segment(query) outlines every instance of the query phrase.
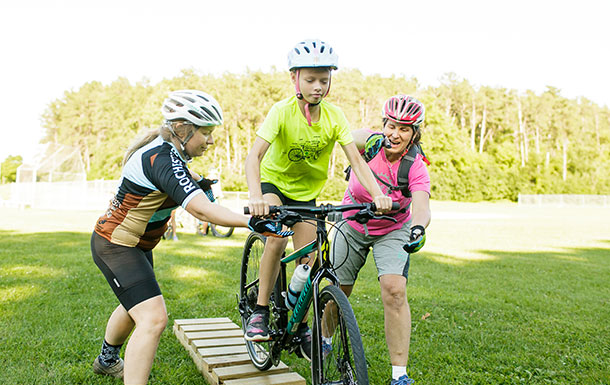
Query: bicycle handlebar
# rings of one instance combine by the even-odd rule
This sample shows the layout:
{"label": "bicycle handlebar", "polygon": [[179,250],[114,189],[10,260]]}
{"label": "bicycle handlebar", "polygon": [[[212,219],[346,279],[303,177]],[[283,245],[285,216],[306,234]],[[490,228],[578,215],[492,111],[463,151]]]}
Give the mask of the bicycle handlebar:
{"label": "bicycle handlebar", "polygon": [[[375,203],[372,202],[362,203],[342,205],[322,204],[319,206],[270,206],[270,215],[284,211],[289,211],[313,214],[320,214],[324,215],[333,212],[342,212],[352,210],[359,210],[366,209],[374,212],[377,211]],[[394,201],[392,204],[391,210],[396,210],[400,209],[400,204]],[[249,207],[244,207],[244,214],[249,216],[250,212]]]}
{"label": "bicycle handlebar", "polygon": [[[322,204],[319,206],[270,206],[270,214],[275,214],[280,213],[281,220],[286,218],[286,225],[291,226],[289,222],[293,224],[300,221],[293,216],[301,217],[299,214],[306,214],[313,215],[319,218],[324,218],[333,212],[343,212],[353,210],[360,210],[347,218],[362,223],[366,223],[371,219],[385,219],[396,222],[394,218],[383,215],[379,216],[375,215],[376,207],[375,203],[371,202],[361,203],[342,205]],[[400,210],[400,204],[393,201],[391,210]],[[244,207],[244,214],[250,214],[249,207]],[[288,214],[293,212],[292,216]],[[289,215],[292,218],[288,219]]]}

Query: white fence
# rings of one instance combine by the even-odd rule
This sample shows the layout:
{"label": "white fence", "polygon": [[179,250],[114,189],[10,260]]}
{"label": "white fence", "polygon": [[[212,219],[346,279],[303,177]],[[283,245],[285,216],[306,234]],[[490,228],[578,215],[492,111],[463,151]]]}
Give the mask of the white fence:
{"label": "white fence", "polygon": [[605,207],[610,207],[610,195],[588,195],[566,194],[537,194],[535,195],[519,194],[518,199],[518,205],[525,205],[550,206],[582,206]]}
{"label": "white fence", "polygon": [[[118,187],[118,180],[98,180],[96,181],[70,182],[58,182],[14,183],[10,185],[10,193],[7,200],[5,192],[0,197],[0,206],[22,208],[69,210],[94,210],[101,211],[107,208]],[[220,196],[219,202],[235,211],[243,213],[243,207],[248,203],[248,192],[221,192],[215,191],[216,196]]]}
{"label": "white fence", "polygon": [[9,200],[0,201],[0,204],[5,206],[23,208],[29,207],[39,209],[76,210],[102,210],[106,208],[114,195],[118,186],[118,181],[112,180],[107,181],[103,180],[96,181],[66,182],[47,182],[15,183],[11,184]]}

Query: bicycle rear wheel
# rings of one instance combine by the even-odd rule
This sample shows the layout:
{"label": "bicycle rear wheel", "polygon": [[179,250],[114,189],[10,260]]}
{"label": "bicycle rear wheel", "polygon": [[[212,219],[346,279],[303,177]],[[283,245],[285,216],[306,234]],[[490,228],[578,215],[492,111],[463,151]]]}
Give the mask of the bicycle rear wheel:
{"label": "bicycle rear wheel", "polygon": [[[254,311],[257,301],[259,289],[259,270],[265,243],[265,237],[257,233],[253,232],[248,237],[244,246],[242,261],[240,283],[240,311],[242,319],[242,328],[245,333],[248,318]],[[260,342],[246,341],[246,346],[252,362],[254,366],[260,370],[267,370],[273,365],[273,358],[271,354],[272,341]],[[271,301],[275,300],[272,295]]]}
{"label": "bicycle rear wheel", "polygon": [[[312,345],[313,352],[312,363],[312,381],[314,385],[331,384],[349,384],[368,385],[369,381],[365,355],[359,330],[352,308],[346,296],[339,287],[331,285],[324,288],[319,295],[318,318],[320,322],[314,322],[313,336],[315,339]],[[332,337],[330,349],[323,349],[321,336]]]}
{"label": "bicycle rear wheel", "polygon": [[234,230],[234,227],[226,227],[210,223],[210,229],[212,233],[214,236],[223,238],[231,236]]}

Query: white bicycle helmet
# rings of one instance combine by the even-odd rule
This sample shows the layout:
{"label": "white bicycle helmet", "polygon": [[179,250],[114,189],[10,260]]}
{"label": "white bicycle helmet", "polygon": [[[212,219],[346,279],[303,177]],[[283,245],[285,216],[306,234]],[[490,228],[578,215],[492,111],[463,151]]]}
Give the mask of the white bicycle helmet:
{"label": "white bicycle helmet", "polygon": [[172,121],[180,119],[184,119],[198,126],[217,126],[223,124],[223,115],[222,110],[218,102],[211,96],[204,92],[196,90],[179,90],[170,93],[168,98],[164,102],[161,110],[164,117],[167,121]]}
{"label": "white bicycle helmet", "polygon": [[334,70],[338,69],[338,57],[331,46],[324,42],[318,39],[307,39],[300,42],[292,49],[288,52],[288,66],[290,70],[307,67],[329,67]]}

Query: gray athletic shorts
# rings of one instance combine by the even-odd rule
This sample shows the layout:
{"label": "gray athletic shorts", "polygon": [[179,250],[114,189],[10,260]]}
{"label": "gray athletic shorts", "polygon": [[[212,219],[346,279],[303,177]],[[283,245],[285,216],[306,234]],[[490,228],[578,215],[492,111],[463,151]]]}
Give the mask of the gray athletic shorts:
{"label": "gray athletic shorts", "polygon": [[336,273],[342,285],[354,285],[360,270],[364,265],[371,247],[378,273],[378,277],[388,274],[401,275],[408,279],[408,274],[410,259],[408,253],[404,251],[403,246],[408,242],[410,233],[410,221],[406,223],[399,229],[384,235],[365,235],[352,228],[345,220],[337,224],[338,229],[334,229],[333,242],[331,246],[331,259]]}

